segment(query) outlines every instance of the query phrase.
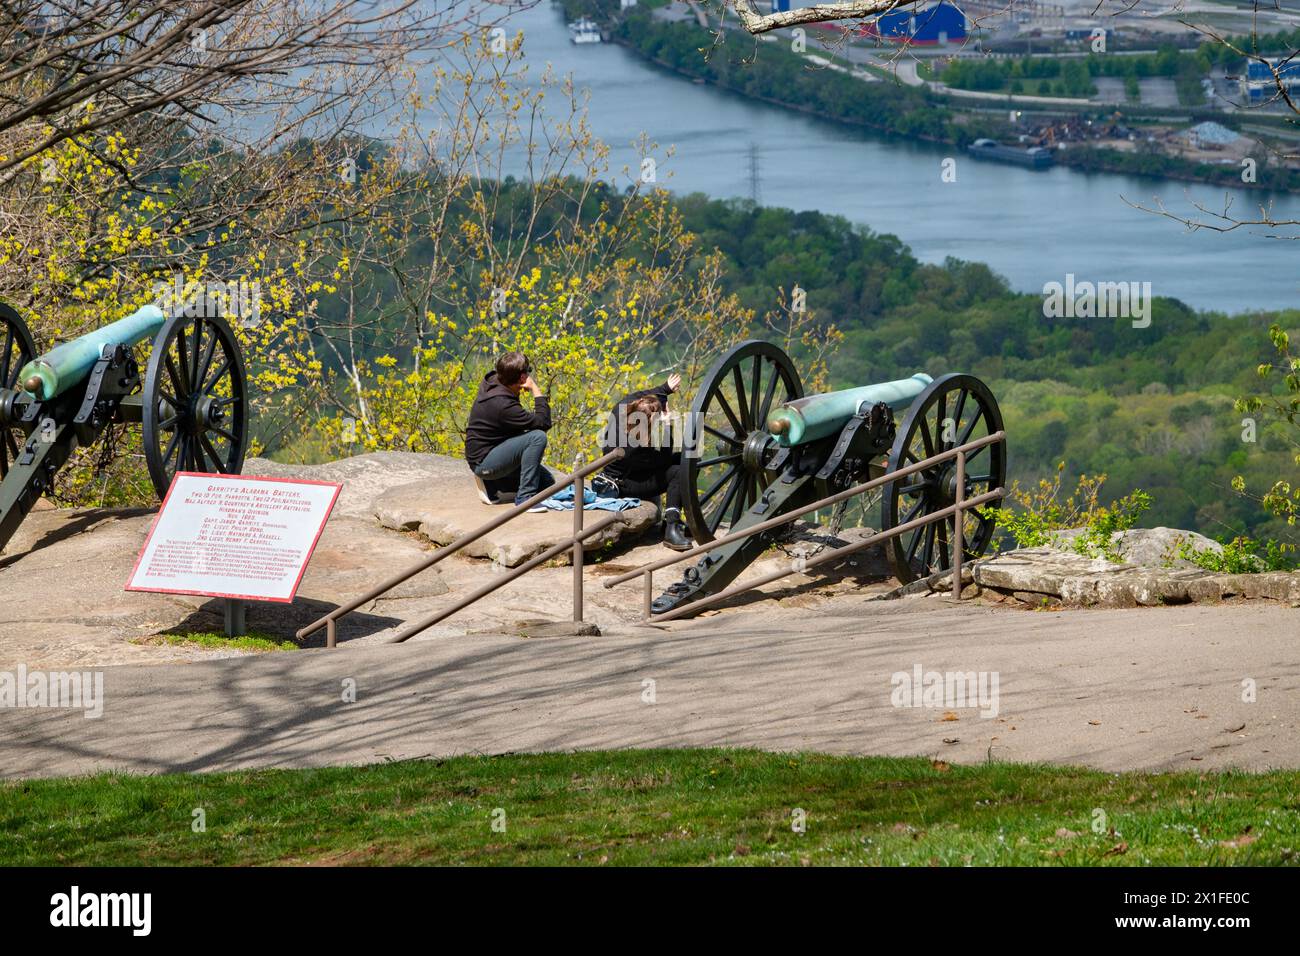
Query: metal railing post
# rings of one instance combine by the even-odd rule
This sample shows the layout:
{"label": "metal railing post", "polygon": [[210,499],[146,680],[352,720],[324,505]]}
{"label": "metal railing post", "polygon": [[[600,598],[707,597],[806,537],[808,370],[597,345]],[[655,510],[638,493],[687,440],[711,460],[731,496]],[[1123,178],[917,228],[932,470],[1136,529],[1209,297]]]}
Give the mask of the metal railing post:
{"label": "metal railing post", "polygon": [[[416,574],[431,567],[522,514],[566,487],[570,487],[584,476],[600,470],[607,464],[625,455],[625,449],[617,448],[545,488],[527,500],[503,511],[500,515],[440,548],[414,566],[391,577],[364,594],[334,609],[296,632],[297,638],[301,640],[322,627],[327,628],[327,647],[335,647],[329,636],[334,633],[335,622],[407,580]],[[581,518],[575,515],[575,527],[581,528]],[[565,544],[561,551],[568,550],[569,545]]]}
{"label": "metal railing post", "polygon": [[583,582],[584,546],[581,537],[583,529],[584,494],[584,480],[582,475],[577,473],[580,471],[581,455],[575,456],[573,468],[575,475],[573,486],[574,492],[574,513],[573,528],[574,542],[572,555],[573,577],[573,622],[579,625],[583,622],[584,607]]}
{"label": "metal railing post", "polygon": [[965,498],[964,491],[966,466],[965,451],[958,451],[956,458],[956,483],[954,524],[952,561],[953,585],[952,596],[954,601],[960,601],[962,588],[961,581],[962,560],[964,551],[963,534],[964,513],[963,508]]}
{"label": "metal railing post", "polygon": [[644,585],[643,588],[643,609],[644,615],[643,620],[648,621],[651,617],[651,611],[653,588],[653,570],[649,570],[643,576]]}

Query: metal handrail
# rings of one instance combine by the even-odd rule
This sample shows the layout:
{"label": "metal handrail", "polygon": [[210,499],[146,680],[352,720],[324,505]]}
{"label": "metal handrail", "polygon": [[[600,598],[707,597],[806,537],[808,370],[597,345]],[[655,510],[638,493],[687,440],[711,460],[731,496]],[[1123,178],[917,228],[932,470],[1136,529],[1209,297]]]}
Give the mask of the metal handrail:
{"label": "metal handrail", "polygon": [[998,431],[982,438],[957,447],[855,486],[786,514],[728,534],[685,551],[643,566],[604,581],[603,586],[608,588],[697,556],[728,544],[791,522],[804,515],[827,507],[864,493],[891,481],[926,469],[961,452],[966,454],[1005,438],[1005,431]]}
{"label": "metal handrail", "polygon": [[[618,514],[608,514],[571,538],[554,546],[476,590],[448,608],[438,611],[390,639],[388,643],[402,643],[424,630],[509,583],[538,566],[556,557],[571,547],[580,547],[582,541],[607,527],[618,519]],[[575,580],[580,580],[581,566],[576,564]]]}
{"label": "metal handrail", "polygon": [[[572,547],[575,573],[574,592],[574,619],[577,624],[582,622],[582,541],[615,520],[615,514],[583,531],[583,479],[625,455],[625,448],[616,449],[575,470],[525,501],[514,506],[497,517],[440,548],[414,566],[393,576],[356,599],[338,607],[295,633],[300,640],[324,626],[327,630],[326,647],[336,647],[336,624],[337,620],[467,546],[570,485],[575,489],[574,536],[548,550],[542,560],[534,559],[488,589],[485,594],[514,579],[522,573]],[[403,633],[401,641],[437,621],[431,620],[418,628]],[[465,606],[473,600],[459,603],[444,615],[434,617],[439,620]]]}
{"label": "metal handrail", "polygon": [[[986,446],[1006,439],[1005,431],[1000,430],[974,441],[958,446],[855,486],[786,514],[728,534],[709,542],[605,580],[602,586],[609,588],[639,577],[643,577],[645,621],[651,619],[650,606],[654,572],[729,544],[792,522],[803,515],[825,508],[956,457],[958,471],[957,498],[954,505],[883,532],[879,532],[850,546],[842,547],[802,564],[804,568],[815,566],[832,557],[844,555],[918,527],[956,514],[962,511],[1004,496],[1005,490],[1000,487],[970,499],[963,498],[966,455]],[[792,568],[687,604],[668,612],[653,616],[655,621],[664,621],[796,572]],[[954,596],[959,599],[962,535],[961,522],[956,522],[953,544]]]}
{"label": "metal handrail", "polygon": [[[798,573],[827,561],[858,551],[921,526],[951,517],[968,508],[972,508],[1004,496],[1004,489],[999,487],[991,491],[902,524],[883,532],[879,532],[852,544],[841,547],[809,559],[798,562],[798,566],[767,574],[762,577],[678,607],[670,611],[654,616],[655,622],[670,620],[687,613],[692,613],[704,607],[783,578],[791,574]],[[960,600],[960,565],[955,561],[954,588],[954,598]],[[954,537],[954,544],[959,543],[960,535],[959,531]]]}

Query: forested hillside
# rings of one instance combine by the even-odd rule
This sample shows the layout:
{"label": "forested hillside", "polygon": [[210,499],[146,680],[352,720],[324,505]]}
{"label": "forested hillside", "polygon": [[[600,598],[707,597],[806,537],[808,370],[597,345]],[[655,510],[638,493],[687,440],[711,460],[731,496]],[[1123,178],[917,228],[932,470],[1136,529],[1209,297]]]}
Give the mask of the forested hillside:
{"label": "forested hillside", "polygon": [[951,261],[942,266],[920,264],[901,241],[816,212],[795,212],[691,196],[680,201],[688,226],[727,254],[731,281],[748,305],[767,304],[775,287],[797,283],[807,291],[808,307],[846,332],[846,339],[830,368],[836,385],[847,386],[924,372],[966,371],[990,381],[1002,404],[1010,435],[1012,475],[1024,481],[1050,473],[1061,459],[1071,474],[1105,472],[1116,495],[1141,486],[1155,497],[1146,522],[1196,528],[1210,535],[1249,529],[1294,540],[1294,532],[1230,489],[1231,478],[1239,473],[1256,489],[1295,472],[1283,422],[1259,423],[1256,443],[1242,442],[1242,415],[1233,411],[1232,399],[1259,389],[1256,367],[1271,357],[1266,330],[1271,320],[1291,329],[1300,328],[1300,312],[1232,317],[1197,312],[1170,298],[1155,299],[1149,328],[1134,329],[1129,320],[1044,318],[1041,296],[1010,292],[1006,281],[982,264]]}
{"label": "forested hillside", "polygon": [[[1232,317],[1196,311],[1171,298],[1154,300],[1149,328],[1133,328],[1129,319],[1046,319],[1041,295],[1012,292],[1006,281],[983,264],[953,261],[940,265],[922,264],[897,237],[875,233],[844,218],[690,195],[675,200],[686,230],[698,237],[698,249],[722,252],[721,285],[760,317],[799,286],[816,323],[835,325],[846,335],[829,363],[832,385],[843,387],[928,372],[966,371],[988,380],[1001,401],[1009,432],[1012,476],[1024,483],[1052,473],[1060,460],[1067,462],[1067,474],[1106,472],[1115,497],[1139,487],[1151,492],[1155,503],[1144,521],[1198,529],[1212,535],[1246,532],[1294,540],[1295,532],[1229,487],[1234,475],[1243,475],[1256,493],[1295,473],[1287,422],[1259,420],[1256,442],[1243,442],[1242,415],[1233,411],[1233,399],[1261,390],[1255,368],[1270,359],[1269,323],[1300,329],[1300,312]],[[496,227],[505,238],[526,185],[505,186]],[[617,206],[627,198],[606,189],[587,200]],[[735,331],[735,337],[772,335],[756,321],[754,329]]]}

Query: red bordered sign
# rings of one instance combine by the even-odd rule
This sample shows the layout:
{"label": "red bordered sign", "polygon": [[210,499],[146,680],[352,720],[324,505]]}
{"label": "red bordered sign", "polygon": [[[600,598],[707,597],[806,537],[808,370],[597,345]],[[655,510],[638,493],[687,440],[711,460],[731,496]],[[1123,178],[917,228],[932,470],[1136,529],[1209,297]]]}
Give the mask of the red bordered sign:
{"label": "red bordered sign", "polygon": [[194,595],[285,603],[292,602],[342,486],[336,483],[284,478],[178,472],[173,480],[124,590]]}

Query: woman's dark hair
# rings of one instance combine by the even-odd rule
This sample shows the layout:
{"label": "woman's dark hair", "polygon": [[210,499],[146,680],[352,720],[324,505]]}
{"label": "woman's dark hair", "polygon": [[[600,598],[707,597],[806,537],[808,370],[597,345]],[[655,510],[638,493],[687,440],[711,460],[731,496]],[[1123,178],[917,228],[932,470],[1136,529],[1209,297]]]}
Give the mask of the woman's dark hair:
{"label": "woman's dark hair", "polygon": [[512,386],[520,383],[527,377],[531,370],[528,358],[521,352],[508,352],[499,357],[495,366],[498,380],[503,385]]}
{"label": "woman's dark hair", "polygon": [[629,403],[626,407],[628,415],[639,413],[648,417],[652,417],[663,409],[657,396],[652,394],[642,396]]}

